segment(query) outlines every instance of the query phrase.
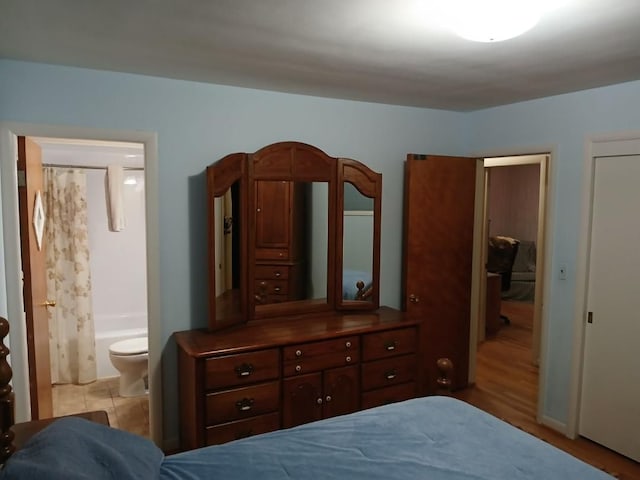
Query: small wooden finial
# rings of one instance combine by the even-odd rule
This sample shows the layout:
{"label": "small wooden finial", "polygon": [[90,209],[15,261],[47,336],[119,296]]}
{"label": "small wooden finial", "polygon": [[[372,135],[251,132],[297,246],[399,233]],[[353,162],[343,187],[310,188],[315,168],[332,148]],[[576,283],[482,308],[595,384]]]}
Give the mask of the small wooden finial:
{"label": "small wooden finial", "polygon": [[437,393],[440,395],[450,395],[452,390],[452,383],[451,376],[452,376],[454,367],[452,361],[448,358],[444,357],[437,360],[436,364],[438,371],[438,376],[437,381],[438,389]]}

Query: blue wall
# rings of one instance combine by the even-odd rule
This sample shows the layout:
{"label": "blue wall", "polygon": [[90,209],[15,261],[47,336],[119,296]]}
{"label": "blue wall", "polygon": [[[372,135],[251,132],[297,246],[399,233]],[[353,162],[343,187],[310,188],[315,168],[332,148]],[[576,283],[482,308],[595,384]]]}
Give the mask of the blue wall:
{"label": "blue wall", "polygon": [[567,419],[573,331],[576,253],[580,223],[585,146],[588,135],[640,130],[640,81],[468,113],[462,113],[335,100],[141,76],[0,60],[0,120],[123,130],[157,131],[159,156],[161,326],[165,350],[163,359],[165,438],[177,438],[176,350],[169,338],[174,331],[206,326],[206,297],[204,197],[205,187],[203,172],[206,165],[233,151],[254,151],[270,143],[286,140],[309,142],[331,155],[359,159],[383,174],[383,191],[381,303],[396,307],[400,304],[403,162],[408,152],[459,155],[538,151],[540,146],[553,146],[555,153],[552,175],[551,250],[552,273],[561,264],[567,266],[567,280],[561,282],[554,273],[547,303],[548,319],[545,414],[563,424]]}
{"label": "blue wall", "polygon": [[[545,415],[562,422],[567,420],[575,308],[576,272],[577,253],[582,215],[582,193],[586,148],[589,137],[632,131],[640,132],[640,81],[557,96],[469,113],[470,136],[467,140],[472,147],[473,153],[482,155],[498,150],[519,152],[540,152],[537,146],[554,146],[555,152],[552,183],[554,203],[550,205],[552,242],[551,249],[551,283],[546,304],[548,311],[548,362],[545,369],[546,381]],[[559,265],[567,266],[567,280],[558,280]]]}
{"label": "blue wall", "polygon": [[295,140],[315,145],[330,155],[358,159],[383,174],[383,199],[381,274],[381,303],[396,307],[400,306],[403,163],[407,153],[462,154],[466,153],[464,114],[433,110],[334,100],[91,70],[0,60],[0,120],[38,124],[69,125],[104,129],[153,131],[158,133],[161,319],[164,350],[163,358],[165,439],[177,439],[177,388],[175,347],[170,339],[172,332],[206,326],[207,310],[206,274],[205,185],[203,173],[205,167],[228,153],[239,151],[251,152],[276,141]]}

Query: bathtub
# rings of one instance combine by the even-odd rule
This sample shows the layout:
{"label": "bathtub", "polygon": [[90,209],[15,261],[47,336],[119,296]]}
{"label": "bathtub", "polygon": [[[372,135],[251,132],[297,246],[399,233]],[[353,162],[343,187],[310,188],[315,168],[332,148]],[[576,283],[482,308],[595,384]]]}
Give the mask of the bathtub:
{"label": "bathtub", "polygon": [[[96,352],[97,374],[97,379],[116,377],[120,373],[112,366],[109,356],[109,346],[114,343],[121,340],[146,336],[148,335],[147,317],[143,314],[131,314],[127,315],[120,315],[98,316],[94,319],[95,325],[95,340]],[[104,329],[108,326],[108,330]]]}

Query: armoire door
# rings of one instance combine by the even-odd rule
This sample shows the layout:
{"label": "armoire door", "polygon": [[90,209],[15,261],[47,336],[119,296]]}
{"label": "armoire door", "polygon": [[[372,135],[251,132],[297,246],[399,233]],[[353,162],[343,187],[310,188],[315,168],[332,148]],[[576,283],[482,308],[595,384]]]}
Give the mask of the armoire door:
{"label": "armoire door", "polygon": [[410,316],[422,319],[421,335],[423,378],[421,382],[421,394],[427,394],[436,392],[437,359],[447,357],[453,362],[454,368],[452,383],[454,390],[468,385],[474,218],[477,158],[408,154],[405,166],[404,242],[403,257],[403,308]]}
{"label": "armoire door", "polygon": [[640,155],[596,158],[594,164],[594,180],[587,305],[579,429],[581,435],[640,462],[640,357],[638,346],[640,339],[640,295],[638,295],[640,282],[640,254],[637,249],[640,239],[640,217],[637,212],[640,201]]}
{"label": "armoire door", "polygon": [[289,258],[291,219],[291,182],[263,180],[255,182],[256,210],[256,233],[255,246],[257,259],[270,259],[285,260]]}

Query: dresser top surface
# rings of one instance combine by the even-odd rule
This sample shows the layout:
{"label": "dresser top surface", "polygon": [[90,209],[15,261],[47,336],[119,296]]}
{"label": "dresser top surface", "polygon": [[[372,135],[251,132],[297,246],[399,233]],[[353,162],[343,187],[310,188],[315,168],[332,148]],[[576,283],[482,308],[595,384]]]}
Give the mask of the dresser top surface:
{"label": "dresser top surface", "polygon": [[342,313],[328,313],[276,319],[234,327],[216,332],[210,332],[204,329],[175,332],[174,336],[179,346],[190,356],[197,357],[235,353],[270,347],[280,346],[370,332],[386,330],[392,328],[407,327],[419,324],[419,320],[409,318],[404,312],[388,307],[382,307],[372,312]]}

